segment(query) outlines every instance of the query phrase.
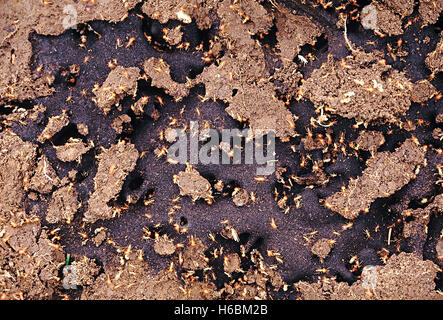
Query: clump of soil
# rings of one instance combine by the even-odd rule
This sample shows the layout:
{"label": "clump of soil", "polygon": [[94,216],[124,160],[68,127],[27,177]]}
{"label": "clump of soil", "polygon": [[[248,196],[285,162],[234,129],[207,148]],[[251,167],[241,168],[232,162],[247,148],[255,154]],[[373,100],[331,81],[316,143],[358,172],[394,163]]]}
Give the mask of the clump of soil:
{"label": "clump of soil", "polygon": [[205,257],[205,252],[207,248],[200,239],[192,239],[186,247],[183,254],[183,268],[191,270],[200,270],[205,268],[208,266],[207,261]]}
{"label": "clump of soil", "polygon": [[54,187],[60,186],[60,180],[55,171],[51,165],[49,161],[45,155],[42,155],[39,160],[36,167],[35,172],[29,183],[28,188],[42,194],[47,194],[51,192]]}
{"label": "clump of soil", "polygon": [[174,181],[179,187],[181,195],[188,196],[194,201],[200,199],[204,199],[208,201],[212,198],[212,190],[211,185],[206,179],[201,176],[197,170],[190,166],[188,166],[185,170],[174,176]]}
{"label": "clump of soil", "polygon": [[438,20],[442,11],[443,11],[443,0],[420,0],[419,9],[419,13],[420,17],[423,22],[423,26],[427,26],[427,25],[436,23]]}
{"label": "clump of soil", "polygon": [[[141,0],[131,0],[123,2],[116,0],[107,1],[83,2],[73,3],[69,0],[65,0],[54,2],[36,2],[8,0],[3,2],[0,14],[0,59],[6,62],[1,64],[0,71],[3,76],[0,81],[0,102],[3,103],[7,101],[16,100],[22,101],[52,94],[54,77],[45,67],[38,75],[31,72],[30,64],[32,55],[32,47],[29,41],[29,34],[34,31],[44,35],[60,35],[68,28],[75,27],[74,24],[79,24],[96,19],[117,22],[121,20],[127,12],[135,6]],[[76,18],[73,22],[72,16],[75,12]],[[23,11],[27,13],[26,17],[23,16]]]}
{"label": "clump of soil", "polygon": [[443,260],[443,239],[439,239],[439,240],[436,246],[436,251],[439,259],[442,260]]}
{"label": "clump of soil", "polygon": [[163,37],[164,40],[171,45],[177,45],[182,41],[183,33],[181,30],[181,26],[178,26],[174,28],[165,28],[163,31],[164,34]]}
{"label": "clump of soil", "polygon": [[103,84],[95,92],[96,97],[95,101],[105,114],[106,116],[111,111],[113,106],[119,103],[121,99],[130,94],[135,96],[137,89],[137,81],[139,77],[140,70],[136,67],[125,68],[121,66],[117,66],[111,71]]}
{"label": "clump of soil", "polygon": [[200,29],[207,29],[212,25],[212,21],[210,15],[211,6],[209,4],[214,1],[203,0],[199,0],[191,2],[184,0],[174,0],[170,1],[154,0],[148,0],[143,4],[142,9],[143,13],[144,13],[151,18],[158,20],[161,24],[166,23],[170,20],[179,20],[184,23],[187,24],[191,23],[194,18]]}
{"label": "clump of soil", "polygon": [[224,271],[228,273],[231,273],[235,271],[239,271],[241,267],[241,260],[238,254],[234,253],[232,254],[226,255],[224,259]]}
{"label": "clump of soil", "polygon": [[91,196],[88,202],[88,209],[84,215],[85,220],[89,222],[94,222],[100,219],[111,219],[114,215],[113,208],[108,205],[108,202],[116,196],[120,191],[126,177],[134,168],[138,158],[139,154],[134,145],[128,143],[120,142],[103,151],[98,157],[98,169],[94,179],[94,192]]}
{"label": "clump of soil", "polygon": [[402,115],[409,109],[411,102],[410,98],[412,85],[403,72],[399,72],[383,62],[376,53],[366,53],[359,51],[341,61],[329,58],[327,63],[313,72],[311,77],[302,84],[300,91],[317,106],[327,105],[334,110],[333,112],[347,118],[354,118],[359,121],[370,121],[378,119],[385,119],[393,122],[398,115]]}
{"label": "clump of soil", "polygon": [[365,285],[364,280],[358,280],[350,286],[346,283],[342,282],[338,283],[332,279],[325,279],[316,283],[311,284],[304,282],[297,282],[294,287],[301,292],[303,299],[310,300],[346,300],[350,299],[357,300],[395,300],[436,299],[441,298],[435,290],[435,286],[434,279],[439,269],[437,265],[428,260],[424,261],[415,254],[403,252],[397,255],[394,255],[390,258],[385,266],[375,266],[375,286],[372,288]]}
{"label": "clump of soil", "polygon": [[176,247],[173,240],[168,238],[166,234],[155,239],[154,248],[155,252],[160,255],[164,256],[168,256],[174,254],[176,250]]}
{"label": "clump of soil", "polygon": [[62,249],[49,240],[46,230],[42,230],[39,222],[35,221],[26,223],[15,228],[7,225],[5,230],[2,234],[2,241],[0,241],[0,261],[2,261],[0,268],[0,298],[5,299],[47,299],[52,298],[54,291],[58,283],[58,270],[64,263],[64,255]]}
{"label": "clump of soil", "polygon": [[430,53],[427,57],[425,61],[427,67],[434,73],[442,72],[443,70],[443,35],[441,32],[440,36],[440,40],[437,44],[436,49]]}
{"label": "clump of soil", "polygon": [[320,26],[312,22],[310,18],[304,16],[292,14],[289,10],[284,7],[280,7],[276,14],[276,23],[277,31],[276,35],[278,42],[278,46],[280,50],[280,54],[283,64],[286,66],[290,65],[299,53],[303,45],[312,43],[322,34],[323,30]]}
{"label": "clump of soil", "polygon": [[435,95],[437,91],[435,87],[427,80],[422,80],[413,84],[413,88],[411,97],[412,101],[419,103],[422,103],[430,99]]}
{"label": "clump of soil", "polygon": [[80,135],[81,134],[83,136],[87,136],[89,133],[89,129],[87,125],[85,124],[80,123],[78,124],[77,125],[77,129]]}
{"label": "clump of soil", "polygon": [[46,220],[50,223],[55,223],[65,221],[69,224],[73,219],[75,214],[80,207],[80,204],[78,200],[78,195],[75,188],[69,185],[61,188],[53,192],[51,200],[49,204],[48,209],[46,215]]}
{"label": "clump of soil", "polygon": [[126,126],[131,123],[131,119],[126,113],[115,118],[111,125],[112,128],[119,134],[121,134]]}
{"label": "clump of soil", "polygon": [[382,133],[378,131],[368,131],[364,130],[362,131],[361,131],[358,137],[355,141],[355,143],[359,149],[365,150],[371,152],[371,154],[374,154],[378,148],[379,147],[385,143],[385,139]]}
{"label": "clump of soil", "polygon": [[402,215],[407,219],[404,225],[403,230],[403,235],[408,241],[408,245],[414,249],[417,254],[422,255],[423,251],[424,245],[428,236],[427,231],[427,227],[429,223],[431,215],[434,210],[441,211],[443,210],[443,195],[441,194],[434,198],[434,201],[426,206],[425,208],[409,209],[402,212]]}
{"label": "clump of soil", "polygon": [[144,109],[146,105],[149,101],[149,96],[144,96],[146,97],[142,97],[135,102],[135,103],[131,105],[131,109],[134,113],[136,116],[140,116],[144,114]]}
{"label": "clump of soil", "polygon": [[414,0],[382,0],[384,3],[396,13],[404,17],[408,16],[412,14],[414,9]]}
{"label": "clump of soil", "polygon": [[70,138],[68,142],[61,146],[53,146],[56,150],[56,154],[58,159],[64,162],[69,162],[78,160],[79,161],[81,160],[81,156],[91,149],[93,145],[87,145],[79,139]]}
{"label": "clump of soil", "polygon": [[95,235],[92,241],[96,247],[98,247],[105,241],[107,237],[107,233],[106,229],[102,227],[103,228],[98,228],[94,231],[95,233]]}
{"label": "clump of soil", "polygon": [[236,206],[240,207],[244,206],[248,203],[249,199],[249,195],[247,190],[242,188],[238,189],[233,191],[232,200]]}
{"label": "clump of soil", "polygon": [[396,12],[405,10],[409,11],[409,7],[404,7],[400,8],[397,6],[395,6],[397,10],[392,11],[390,7],[384,4],[377,1],[373,1],[370,5],[373,10],[362,10],[361,17],[362,21],[368,20],[373,18],[374,12],[376,12],[376,17],[374,22],[366,25],[369,28],[375,31],[388,34],[390,36],[399,35],[403,33],[402,22],[400,14],[397,14]]}
{"label": "clump of soil", "polygon": [[0,161],[0,217],[6,222],[11,219],[20,221],[25,215],[24,205],[25,187],[30,180],[35,168],[36,148],[32,143],[24,141],[14,133],[9,130],[0,132],[0,150],[1,154]]}
{"label": "clump of soil", "polygon": [[353,219],[359,215],[361,211],[369,210],[370,204],[376,199],[382,197],[388,197],[408,183],[415,175],[415,168],[424,161],[425,154],[421,146],[416,144],[412,139],[408,139],[394,152],[384,152],[378,153],[372,158],[367,161],[367,168],[363,171],[362,176],[355,179],[351,179],[348,186],[342,191],[334,194],[327,198],[325,203],[326,207],[340,214],[347,219]]}
{"label": "clump of soil", "polygon": [[72,267],[74,270],[75,275],[72,280],[73,280],[71,284],[81,286],[87,286],[91,285],[94,281],[100,270],[100,267],[96,264],[94,260],[83,256],[81,260],[72,262]]}
{"label": "clump of soil", "polygon": [[312,247],[311,250],[312,253],[322,259],[325,259],[329,254],[333,246],[333,241],[332,243],[331,239],[322,238],[322,239],[317,240]]}
{"label": "clump of soil", "polygon": [[186,84],[177,83],[171,79],[169,65],[162,59],[152,57],[144,62],[143,69],[146,74],[151,80],[151,84],[152,86],[165,89],[167,94],[171,94],[178,102],[189,94],[189,86]]}
{"label": "clump of soil", "polygon": [[62,129],[69,124],[69,119],[68,115],[64,112],[60,114],[61,115],[51,117],[49,118],[48,123],[40,135],[37,139],[38,142],[42,143],[46,140],[50,139],[57,133]]}

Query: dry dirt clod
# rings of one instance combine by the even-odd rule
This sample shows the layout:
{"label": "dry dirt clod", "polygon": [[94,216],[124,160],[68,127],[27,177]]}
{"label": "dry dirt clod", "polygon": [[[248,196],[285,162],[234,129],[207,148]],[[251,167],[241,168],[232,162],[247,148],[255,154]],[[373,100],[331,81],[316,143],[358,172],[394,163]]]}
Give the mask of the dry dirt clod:
{"label": "dry dirt clod", "polygon": [[419,9],[419,13],[420,17],[423,22],[423,27],[437,22],[443,9],[443,0],[420,0]]}
{"label": "dry dirt clod", "polygon": [[315,255],[322,259],[325,259],[329,254],[331,250],[333,245],[330,239],[322,238],[315,242],[311,249],[311,252]]}
{"label": "dry dirt clod", "polygon": [[80,207],[80,204],[78,200],[78,196],[76,188],[68,185],[57,190],[53,193],[48,208],[46,215],[46,220],[50,223],[55,223],[65,221],[69,224],[73,219],[75,214]]}
{"label": "dry dirt clod", "polygon": [[212,189],[210,183],[204,178],[200,175],[198,171],[191,166],[187,166],[185,170],[174,176],[174,182],[178,185],[180,190],[180,194],[186,196],[190,196],[193,201],[200,199],[204,199],[208,201],[212,198]]}
{"label": "dry dirt clod", "polygon": [[118,66],[111,71],[102,86],[95,91],[97,105],[101,108],[104,114],[107,115],[112,110],[112,106],[118,104],[122,98],[130,94],[135,95],[137,88],[137,81],[139,77],[140,70],[136,67],[125,68],[121,66]]}
{"label": "dry dirt clod", "polygon": [[423,162],[425,154],[421,146],[417,145],[412,139],[408,139],[394,152],[384,152],[378,153],[372,158],[368,160],[367,167],[363,172],[361,176],[356,179],[351,179],[347,188],[328,197],[325,203],[326,207],[340,214],[347,219],[353,219],[359,215],[361,211],[369,210],[370,205],[375,199],[389,196],[401,188],[414,178],[415,167]]}
{"label": "dry dirt clod", "polygon": [[417,82],[413,84],[412,94],[411,97],[412,101],[419,103],[425,102],[433,97],[437,91],[435,87],[427,80],[426,79]]}
{"label": "dry dirt clod", "polygon": [[131,118],[126,113],[115,118],[111,125],[112,128],[119,134],[120,134],[123,132],[124,126],[130,123],[131,123]]}
{"label": "dry dirt clod", "polygon": [[38,142],[42,143],[46,140],[50,139],[57,133],[62,129],[69,124],[69,119],[68,115],[64,112],[60,114],[61,115],[51,117],[49,118],[47,126],[45,128],[37,139]]}
{"label": "dry dirt clod", "polygon": [[182,100],[185,97],[189,94],[189,86],[184,83],[180,83],[173,81],[170,75],[170,68],[168,64],[162,59],[152,57],[145,61],[143,65],[143,70],[148,76],[151,80],[151,85],[155,87],[165,89],[167,94],[169,94],[173,97],[178,101]]}
{"label": "dry dirt clod", "polygon": [[165,41],[174,46],[178,44],[182,41],[183,33],[181,30],[181,26],[177,26],[177,27],[169,29],[167,28],[163,29],[163,33],[164,33],[163,37]]}
{"label": "dry dirt clod", "polygon": [[238,254],[237,253],[233,253],[226,256],[225,255],[224,262],[224,271],[229,274],[233,273],[231,272],[236,272],[241,271],[241,260]]}
{"label": "dry dirt clod", "polygon": [[85,124],[80,124],[82,123],[78,124],[77,125],[77,129],[80,135],[81,134],[83,136],[87,136],[89,133],[89,129],[87,125]]}
{"label": "dry dirt clod", "polygon": [[390,258],[385,266],[375,266],[372,272],[368,272],[368,277],[373,277],[365,282],[365,279],[357,281],[350,286],[345,282],[337,282],[332,279],[311,284],[304,282],[298,282],[293,286],[301,292],[303,299],[308,300],[411,300],[419,299],[437,300],[442,298],[435,290],[435,284],[434,280],[437,274],[439,267],[429,260],[424,261],[415,254],[403,252],[397,255],[394,255]]}
{"label": "dry dirt clod", "polygon": [[36,153],[36,146],[29,142],[25,142],[9,129],[0,133],[0,217],[6,222],[12,218],[20,220],[25,215],[24,204],[25,190],[26,182],[30,181],[31,177],[34,173]]}
{"label": "dry dirt clod", "polygon": [[[367,53],[357,50],[353,55],[347,56],[343,61],[337,61],[330,57],[327,63],[320,68],[315,70],[310,78],[304,82],[300,89],[303,95],[310,99],[317,107],[329,106],[331,111],[347,118],[354,118],[359,121],[387,120],[394,121],[396,116],[405,114],[411,103],[411,93],[412,83],[406,78],[405,74],[394,69],[383,61],[377,52]],[[390,74],[385,77],[386,72]]]}
{"label": "dry dirt clod", "polygon": [[182,265],[184,269],[195,270],[201,270],[207,267],[207,262],[205,259],[205,255],[206,247],[201,240],[197,238],[194,242],[189,242],[184,251],[183,256],[183,265]]}
{"label": "dry dirt clod", "polygon": [[88,286],[94,283],[95,278],[99,272],[100,268],[93,259],[90,259],[84,256],[81,260],[72,262],[71,265],[74,271],[74,275],[72,284],[80,286]]}
{"label": "dry dirt clod", "polygon": [[324,29],[312,22],[310,18],[304,16],[292,14],[289,9],[281,6],[276,14],[276,23],[277,31],[276,36],[279,44],[280,54],[284,65],[288,66],[299,53],[303,45],[314,42],[322,33]]}
{"label": "dry dirt clod", "polygon": [[60,184],[60,180],[55,171],[51,165],[49,161],[45,155],[42,155],[39,160],[36,168],[34,176],[32,177],[28,186],[29,189],[34,190],[42,194],[47,194],[51,192],[54,187],[58,187]]}
{"label": "dry dirt clod", "polygon": [[378,131],[369,131],[363,130],[359,135],[355,142],[359,149],[372,152],[371,153],[371,154],[375,154],[376,150],[382,145],[385,143],[385,139],[382,133]]}
{"label": "dry dirt clod", "polygon": [[439,239],[438,243],[437,241],[436,250],[437,253],[438,259],[443,261],[443,239]]}
{"label": "dry dirt clod", "polygon": [[248,203],[249,199],[249,196],[248,191],[242,188],[239,189],[234,191],[232,196],[232,200],[236,206],[240,207],[244,206]]}
{"label": "dry dirt clod", "polygon": [[120,142],[103,151],[98,157],[98,169],[94,181],[95,189],[88,202],[88,209],[85,213],[85,220],[92,223],[100,219],[109,219],[113,217],[114,213],[112,207],[108,206],[108,202],[116,196],[120,191],[126,177],[135,167],[139,154],[134,145]]}
{"label": "dry dirt clod", "polygon": [[443,33],[440,33],[440,40],[437,44],[435,50],[430,53],[429,54],[425,60],[426,66],[434,73],[442,72],[443,70]]}
{"label": "dry dirt clod", "polygon": [[212,1],[204,0],[191,1],[183,0],[173,0],[169,1],[155,0],[147,0],[142,7],[142,11],[151,18],[157,20],[162,24],[166,23],[170,20],[179,20],[186,24],[190,24],[194,18],[200,29],[207,29],[212,25],[212,21],[210,17],[210,12],[211,8],[209,4]]}
{"label": "dry dirt clod", "polygon": [[65,144],[61,146],[53,146],[56,150],[56,154],[58,159],[64,162],[70,162],[80,160],[82,155],[84,154],[92,148],[92,145],[87,145],[79,139],[70,138],[70,140]]}
{"label": "dry dirt clod", "polygon": [[[403,33],[401,15],[392,10],[389,6],[377,1],[373,1],[369,6],[371,6],[371,10],[362,10],[361,16],[361,20],[364,27],[371,29],[377,32],[384,33],[388,34],[390,36],[399,35]],[[399,11],[405,11],[409,12],[410,10],[408,7],[404,8],[399,8],[397,5],[395,9]],[[372,21],[369,23],[365,23],[365,21]],[[376,19],[373,21],[369,19]]]}
{"label": "dry dirt clod", "polygon": [[105,228],[99,228],[95,230],[95,232],[96,234],[92,240],[92,241],[96,247],[98,247],[106,240],[107,236],[107,232]]}
{"label": "dry dirt clod", "polygon": [[157,254],[164,256],[169,256],[175,253],[176,249],[176,247],[173,240],[168,238],[167,235],[165,235],[158,237],[155,241],[154,245],[154,249]]}

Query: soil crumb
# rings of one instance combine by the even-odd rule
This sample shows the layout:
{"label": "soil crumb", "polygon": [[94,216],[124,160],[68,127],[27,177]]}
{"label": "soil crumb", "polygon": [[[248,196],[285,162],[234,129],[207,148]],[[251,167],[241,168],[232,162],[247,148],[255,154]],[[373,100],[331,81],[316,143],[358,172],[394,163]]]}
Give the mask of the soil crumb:
{"label": "soil crumb", "polygon": [[359,215],[361,211],[367,211],[374,200],[381,197],[388,197],[408,183],[415,176],[414,172],[417,165],[421,164],[424,160],[425,153],[421,147],[415,143],[412,139],[408,139],[394,152],[384,152],[378,153],[372,158],[367,161],[367,168],[363,171],[362,176],[355,179],[351,179],[348,186],[342,191],[334,194],[326,199],[325,203],[326,207],[340,214],[347,219],[353,219]]}
{"label": "soil crumb", "polygon": [[[327,279],[312,284],[305,282],[299,282],[295,283],[294,287],[301,292],[303,299],[308,300],[413,300],[442,300],[441,296],[435,291],[435,284],[434,280],[439,269],[433,262],[428,260],[424,261],[415,254],[402,252],[401,254],[391,256],[385,266],[375,266],[374,272],[369,272],[362,279],[357,281],[350,286],[344,282],[337,282],[332,279]],[[365,277],[371,277],[372,274],[372,279],[368,279],[365,283]]]}
{"label": "soil crumb", "polygon": [[276,23],[277,31],[276,35],[278,42],[280,51],[280,55],[284,66],[289,66],[299,53],[302,46],[307,44],[315,43],[316,38],[322,34],[323,30],[321,27],[312,22],[310,18],[304,16],[292,14],[289,9],[281,6],[276,14]]}
{"label": "soil crumb", "polygon": [[181,26],[178,26],[174,28],[167,28],[163,29],[163,39],[168,43],[173,46],[177,45],[182,41],[183,33],[181,30]]}
{"label": "soil crumb", "polygon": [[244,206],[248,203],[249,199],[249,195],[246,189],[241,188],[239,189],[234,191],[232,196],[232,200],[236,206],[240,207]]}
{"label": "soil crumb", "polygon": [[123,98],[127,95],[131,94],[135,96],[137,89],[137,81],[139,77],[140,70],[136,67],[125,68],[121,66],[117,66],[111,71],[103,84],[95,92],[96,97],[95,101],[106,116],[112,109],[112,106],[118,104],[122,98]]}
{"label": "soil crumb", "polygon": [[36,150],[36,146],[29,142],[25,142],[13,132],[7,130],[0,133],[0,150],[1,154],[0,161],[0,216],[1,220],[8,221],[13,218],[17,223],[26,215],[24,207],[25,188],[30,180],[35,168]]}
{"label": "soil crumb", "polygon": [[379,147],[385,143],[385,139],[382,133],[378,131],[369,131],[363,130],[355,141],[356,146],[360,149],[371,152],[371,154],[374,154]]}
{"label": "soil crumb", "polygon": [[158,20],[160,23],[164,24],[171,20],[178,20],[188,25],[194,19],[200,29],[207,29],[212,25],[212,21],[210,17],[210,12],[211,8],[210,3],[216,3],[215,1],[209,0],[199,0],[191,2],[184,0],[174,0],[170,1],[154,0],[148,0],[143,4],[142,9],[143,13],[150,17],[150,18]]}
{"label": "soil crumb", "polygon": [[418,9],[420,17],[423,22],[423,27],[437,22],[443,9],[443,0],[420,0],[419,9]]}
{"label": "soil crumb", "polygon": [[437,44],[436,49],[430,53],[427,57],[425,61],[427,67],[434,73],[442,72],[443,70],[443,33],[440,33],[440,40]]}
{"label": "soil crumb", "polygon": [[332,248],[333,244],[333,243],[330,239],[322,238],[315,242],[311,249],[311,252],[318,257],[322,259],[325,259],[329,254]]}
{"label": "soil crumb", "polygon": [[310,78],[305,81],[301,87],[302,94],[308,98],[318,107],[326,105],[333,109],[335,113],[347,118],[354,118],[359,121],[370,121],[378,119],[395,120],[397,115],[403,115],[409,109],[411,102],[410,98],[412,85],[403,72],[399,72],[383,62],[376,53],[365,53],[359,50],[356,54],[348,56],[343,61],[337,61],[330,56],[328,62],[318,69],[314,70]]}
{"label": "soil crumb", "polygon": [[202,270],[208,266],[205,256],[206,247],[200,239],[196,238],[196,239],[192,238],[189,242],[184,251],[183,256],[183,268],[191,270]]}
{"label": "soil crumb", "polygon": [[229,254],[224,257],[224,270],[225,272],[230,274],[231,273],[237,271],[237,272],[241,270],[241,260],[238,254],[236,253],[231,253],[233,254]]}
{"label": "soil crumb", "polygon": [[68,142],[61,146],[53,146],[56,150],[56,155],[58,159],[64,162],[81,161],[81,156],[91,149],[93,145],[87,145],[79,139],[70,138]]}
{"label": "soil crumb", "polygon": [[412,96],[411,97],[414,102],[418,103],[422,103],[430,99],[434,96],[437,91],[435,87],[427,80],[422,80],[413,84]]}
{"label": "soil crumb", "polygon": [[34,174],[29,183],[28,188],[37,192],[41,194],[47,194],[51,192],[54,187],[58,187],[60,184],[60,180],[55,171],[51,165],[49,161],[45,155],[42,155],[39,160]]}
{"label": "soil crumb", "polygon": [[180,194],[184,196],[189,196],[194,201],[201,199],[205,199],[206,201],[210,201],[212,197],[212,191],[211,184],[204,178],[200,175],[198,171],[191,166],[187,166],[185,170],[174,176],[174,183],[178,185],[180,190]]}
{"label": "soil crumb", "polygon": [[111,125],[112,128],[119,134],[121,134],[126,126],[131,123],[131,118],[126,113],[115,118]]}
{"label": "soil crumb", "polygon": [[152,57],[144,62],[143,69],[146,74],[151,80],[151,85],[155,87],[165,89],[166,93],[170,95],[176,99],[176,101],[180,101],[189,94],[189,85],[181,83],[176,82],[171,79],[170,72],[170,67],[163,59],[159,58]]}
{"label": "soil crumb", "polygon": [[83,257],[81,260],[72,262],[72,267],[75,271],[74,270],[75,275],[71,284],[81,286],[87,286],[91,285],[94,281],[100,270],[100,267],[96,264],[94,260],[86,257]]}
{"label": "soil crumb", "polygon": [[108,202],[116,196],[120,191],[126,177],[134,168],[138,158],[139,154],[134,145],[120,142],[104,150],[98,157],[98,167],[96,175],[94,178],[94,192],[91,196],[88,202],[88,209],[85,213],[84,217],[86,221],[92,223],[100,219],[108,219],[113,218],[115,213],[112,207],[108,206]]}
{"label": "soil crumb", "polygon": [[52,195],[51,201],[50,201],[46,215],[46,220],[50,223],[55,223],[64,221],[69,224],[73,219],[75,214],[80,207],[80,204],[78,200],[78,194],[75,188],[69,185],[61,188],[55,191]]}
{"label": "soil crumb", "polygon": [[155,239],[154,248],[155,252],[160,255],[164,256],[168,256],[174,254],[176,250],[176,247],[173,240],[168,238],[166,234]]}
{"label": "soil crumb", "polygon": [[46,140],[50,139],[57,133],[62,129],[69,124],[69,119],[68,115],[64,112],[60,114],[61,115],[50,117],[47,125],[44,129],[40,135],[37,139],[38,142],[42,143]]}

